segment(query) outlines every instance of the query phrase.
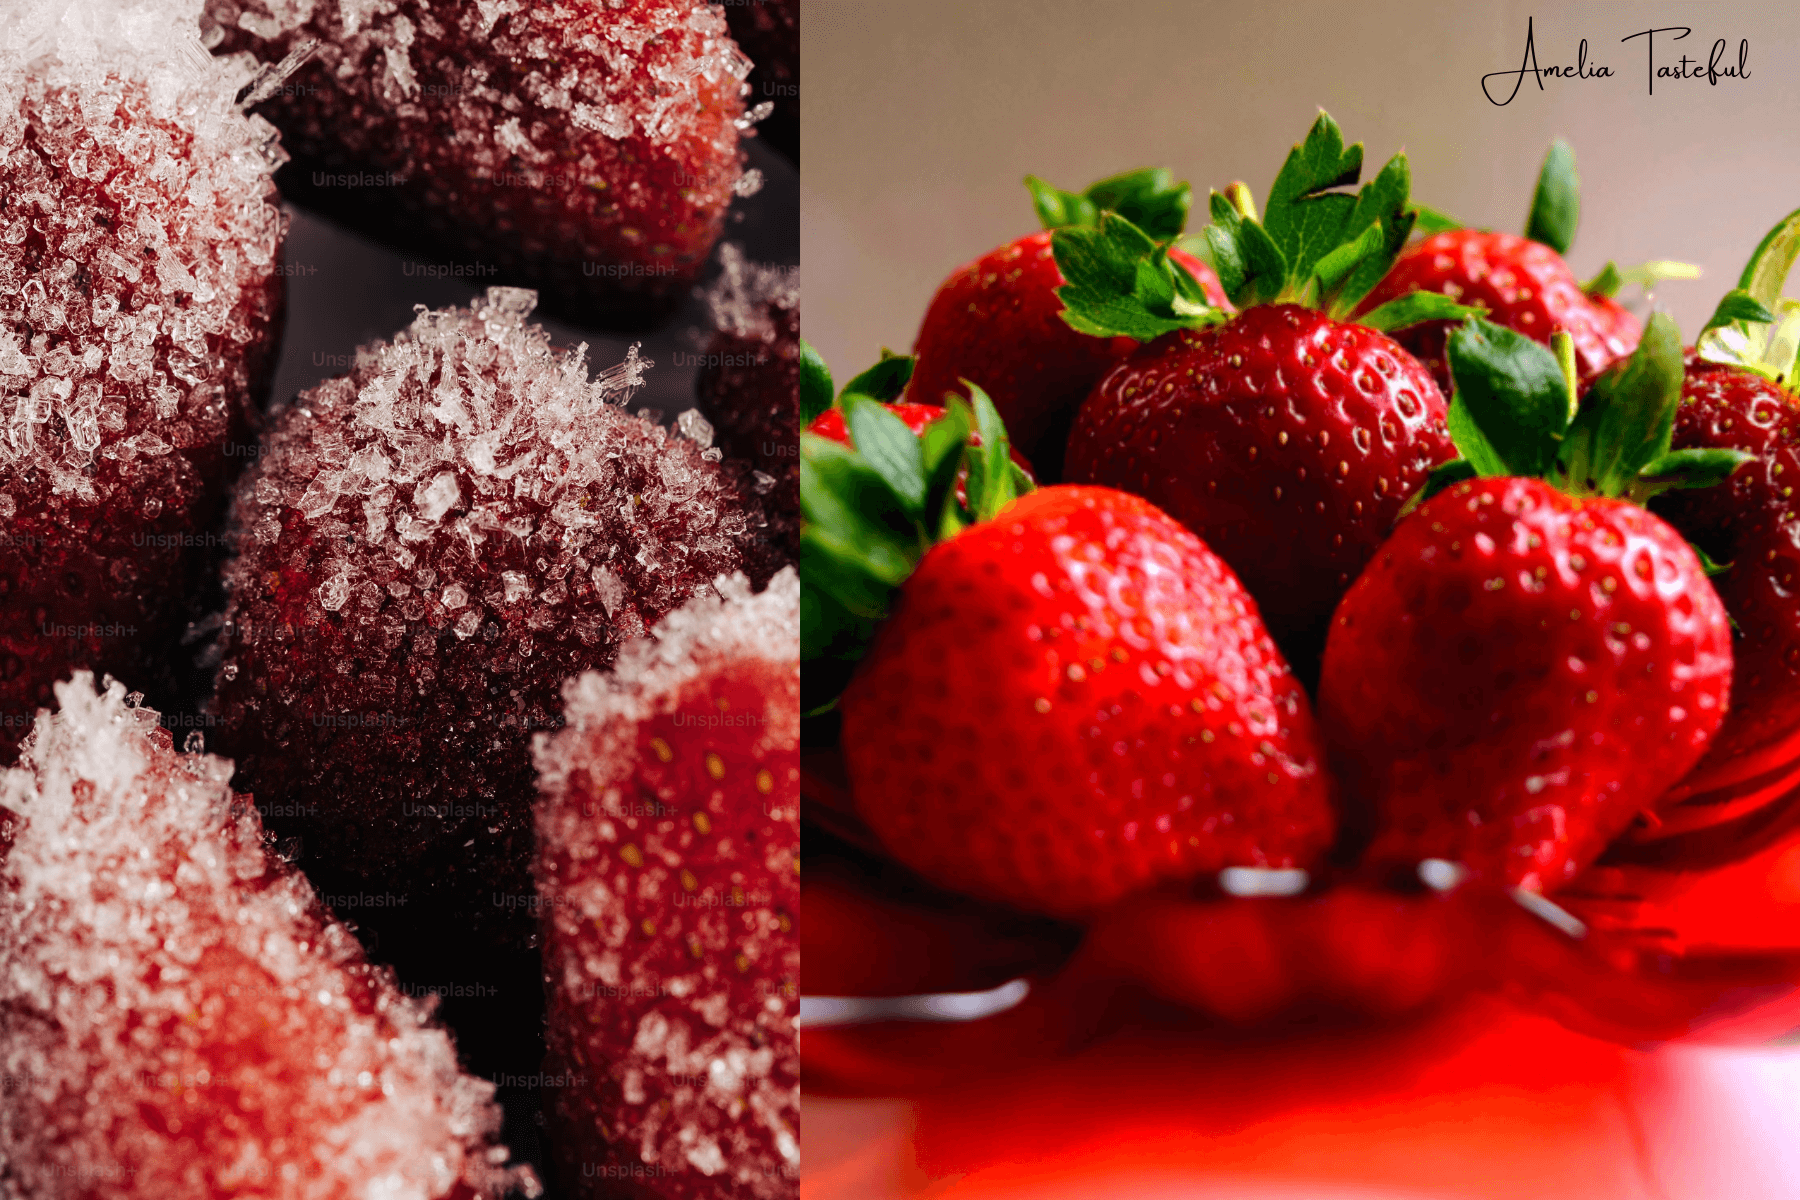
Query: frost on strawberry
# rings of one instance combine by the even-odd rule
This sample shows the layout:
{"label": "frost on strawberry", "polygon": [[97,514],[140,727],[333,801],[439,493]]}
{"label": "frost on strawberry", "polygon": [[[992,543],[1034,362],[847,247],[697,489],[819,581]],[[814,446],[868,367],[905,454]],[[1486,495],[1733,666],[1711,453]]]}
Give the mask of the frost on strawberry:
{"label": "frost on strawberry", "polygon": [[353,371],[309,390],[274,416],[264,455],[236,490],[217,709],[243,785],[278,807],[282,835],[303,837],[308,867],[404,888],[420,910],[437,906],[497,935],[524,937],[527,914],[487,903],[490,892],[529,894],[530,736],[562,720],[557,688],[565,677],[609,665],[619,648],[741,562],[762,517],[744,501],[741,476],[713,449],[624,411],[648,364],[632,348],[624,362],[588,376],[585,345],[559,352],[528,318],[536,297],[523,289],[493,288],[470,308],[424,311],[391,341],[360,348]]}
{"label": "frost on strawberry", "polygon": [[1436,470],[1426,499],[1381,548],[1334,613],[1318,699],[1334,772],[1344,788],[1347,823],[1368,840],[1375,862],[1457,861],[1489,880],[1546,892],[1566,883],[1701,760],[1723,721],[1734,671],[1730,628],[1703,561],[1675,530],[1640,505],[1661,491],[1717,485],[1749,456],[1726,449],[1669,449],[1682,375],[1679,333],[1667,316],[1656,314],[1635,356],[1602,376],[1578,406],[1573,348],[1563,334],[1554,355],[1522,335],[1481,320],[1467,323],[1448,344],[1456,391],[1448,422],[1465,457]]}
{"label": "frost on strawberry", "polygon": [[562,1176],[574,1195],[612,1195],[615,1180],[630,1194],[684,1200],[793,1197],[798,1179],[799,789],[799,587],[791,568],[755,595],[743,576],[723,578],[621,653],[613,673],[586,673],[566,685],[568,728],[536,743],[543,797],[537,810],[537,880],[542,903],[551,1059],[556,1072],[578,1080],[552,1096],[550,1110]]}
{"label": "frost on strawberry", "polygon": [[530,1168],[507,1168],[492,1085],[461,1073],[449,1036],[430,1022],[430,1005],[402,995],[390,972],[367,963],[353,934],[324,911],[305,878],[266,852],[256,806],[228,789],[229,760],[174,750],[155,713],[114,681],[97,693],[89,673],[55,685],[59,712],[40,714],[17,766],[0,778],[0,802],[15,827],[0,882],[0,1065],[9,1084],[0,1115],[0,1150],[11,1194],[23,1197],[322,1197],[382,1194],[426,1198],[540,1194]]}
{"label": "frost on strawberry", "polygon": [[163,701],[180,693],[169,655],[213,566],[211,530],[221,512],[232,463],[227,446],[243,441],[273,363],[282,290],[276,267],[286,226],[269,175],[284,158],[272,127],[232,103],[249,70],[242,63],[210,61],[197,42],[197,4],[163,3],[40,4],[0,14],[0,522],[0,758],[9,758],[34,708],[50,702],[50,685],[78,665],[132,677]]}
{"label": "frost on strawberry", "polygon": [[310,40],[318,43],[316,58],[259,106],[281,130],[296,163],[282,176],[283,190],[357,228],[441,255],[449,249],[502,274],[498,281],[532,284],[579,317],[643,328],[684,297],[719,235],[731,199],[755,191],[761,176],[741,168],[739,141],[751,63],[731,38],[722,9],[692,0],[642,0],[631,5],[536,5],[520,1],[332,0],[301,4],[269,0],[206,0],[206,39],[215,52],[273,64]]}
{"label": "frost on strawberry", "polygon": [[798,535],[800,326],[799,281],[794,269],[752,263],[733,242],[720,247],[721,274],[706,294],[716,331],[708,344],[703,365],[695,383],[698,414],[709,424],[717,443],[727,456],[751,465],[751,487],[767,517],[763,554],[769,565],[752,577],[765,577],[781,565],[796,560]]}

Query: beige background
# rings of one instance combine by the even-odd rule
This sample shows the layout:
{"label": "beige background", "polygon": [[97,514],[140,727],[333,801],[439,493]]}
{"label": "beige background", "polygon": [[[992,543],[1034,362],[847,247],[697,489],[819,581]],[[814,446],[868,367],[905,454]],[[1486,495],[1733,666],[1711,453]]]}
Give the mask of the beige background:
{"label": "beige background", "polygon": [[[1322,105],[1365,150],[1365,178],[1398,148],[1409,152],[1416,196],[1474,224],[1522,232],[1535,174],[1551,136],[1569,136],[1577,153],[1585,200],[1571,264],[1584,279],[1606,262],[1666,257],[1702,264],[1703,281],[1665,285],[1657,294],[1691,338],[1765,229],[1800,204],[1800,6],[1772,3],[1421,3],[1398,1],[1281,4],[1110,0],[806,0],[804,39],[802,242],[806,334],[843,378],[873,360],[882,344],[908,349],[934,286],[956,266],[1037,226],[1021,178],[1031,171],[1072,189],[1124,168],[1166,164],[1201,191],[1242,177],[1261,199],[1286,153]],[[1682,24],[1694,30],[1683,42],[1658,34],[1657,63],[1707,57],[1714,39],[1727,38],[1726,62],[1735,63],[1738,39],[1750,39],[1749,80],[1663,82],[1646,95],[1644,39],[1619,41],[1637,30]],[[1541,93],[1528,76],[1510,106],[1492,107],[1480,92],[1482,74],[1519,68],[1530,14],[1540,66],[1574,63],[1580,38],[1589,40],[1589,63],[1611,66],[1612,79],[1547,80]]]}

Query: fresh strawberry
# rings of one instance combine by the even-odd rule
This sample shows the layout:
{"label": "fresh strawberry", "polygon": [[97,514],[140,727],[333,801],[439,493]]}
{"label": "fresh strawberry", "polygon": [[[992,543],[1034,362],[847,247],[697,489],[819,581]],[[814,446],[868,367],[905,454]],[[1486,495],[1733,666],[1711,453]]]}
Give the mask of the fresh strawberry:
{"label": "fresh strawberry", "polygon": [[1433,466],[1455,456],[1444,423],[1445,401],[1426,370],[1384,333],[1413,320],[1465,312],[1441,296],[1408,297],[1352,323],[1346,318],[1403,246],[1416,214],[1407,209],[1409,168],[1399,154],[1357,195],[1325,190],[1360,177],[1362,147],[1345,147],[1337,125],[1322,113],[1303,144],[1294,148],[1271,190],[1269,209],[1259,222],[1243,185],[1213,196],[1207,239],[1237,316],[1208,305],[1140,231],[1110,215],[1099,230],[1069,229],[1055,234],[1057,259],[1072,282],[1060,291],[1071,327],[1097,336],[1127,334],[1147,343],[1109,373],[1083,404],[1068,443],[1066,479],[1120,488],[1150,499],[1213,546],[1255,595],[1271,631],[1300,670],[1315,660],[1328,614]]}
{"label": "fresh strawberry", "polygon": [[1800,553],[1794,536],[1793,495],[1800,473],[1800,394],[1794,390],[1795,342],[1788,330],[1800,303],[1780,298],[1783,282],[1800,247],[1800,213],[1790,214],[1765,238],[1745,270],[1739,288],[1728,294],[1688,357],[1682,400],[1675,417],[1674,446],[1733,449],[1753,456],[1754,464],[1733,476],[1727,487],[1666,497],[1658,507],[1676,527],[1718,559],[1733,564],[1715,582],[1739,629],[1738,658],[1742,668],[1734,679],[1731,711],[1707,767],[1743,766],[1745,755],[1760,758],[1800,728],[1800,596],[1795,589]]}
{"label": "fresh strawberry", "polygon": [[1457,391],[1449,420],[1465,458],[1434,472],[1433,486],[1462,477],[1402,522],[1337,608],[1324,657],[1318,704],[1350,820],[1371,834],[1373,862],[1454,859],[1488,880],[1544,892],[1567,882],[1702,757],[1723,720],[1733,668],[1728,619],[1695,551],[1640,503],[1665,487],[1715,484],[1747,456],[1720,450],[1670,452],[1669,431],[1682,380],[1679,332],[1666,316],[1656,315],[1633,359],[1598,379],[1577,413],[1568,335],[1558,337],[1558,357],[1522,335],[1481,320],[1468,323],[1448,343]]}
{"label": "fresh strawberry", "polygon": [[[1547,345],[1553,332],[1561,329],[1571,335],[1582,380],[1590,379],[1617,359],[1631,354],[1642,332],[1637,319],[1609,296],[1586,293],[1560,254],[1550,247],[1510,233],[1460,229],[1435,234],[1407,247],[1393,268],[1363,303],[1369,309],[1415,291],[1440,293],[1460,303],[1486,309],[1489,319]],[[1397,339],[1428,368],[1447,394],[1450,384],[1444,344],[1455,323],[1433,320],[1402,332]]]}
{"label": "fresh strawberry", "polygon": [[[1579,219],[1579,185],[1572,148],[1560,138],[1552,144],[1539,175],[1524,236],[1457,227],[1456,222],[1435,212],[1421,212],[1421,224],[1429,217],[1431,235],[1408,247],[1363,303],[1368,310],[1415,291],[1439,293],[1466,305],[1484,308],[1488,319],[1547,345],[1557,329],[1570,333],[1580,378],[1585,382],[1634,349],[1643,331],[1638,319],[1612,298],[1626,281],[1650,285],[1665,278],[1691,278],[1699,272],[1685,263],[1653,262],[1621,270],[1610,263],[1594,280],[1580,284],[1563,258],[1572,243]],[[1447,395],[1451,386],[1444,345],[1455,323],[1432,320],[1401,332],[1397,339],[1429,369]]]}
{"label": "fresh strawberry", "polygon": [[[1032,176],[1028,181],[1044,230],[1015,240],[962,267],[939,285],[913,345],[920,364],[906,395],[913,402],[940,405],[946,393],[966,394],[961,381],[967,378],[987,391],[1017,444],[1055,480],[1070,417],[1093,386],[1118,359],[1136,347],[1129,338],[1101,340],[1080,336],[1060,320],[1056,290],[1065,282],[1052,253],[1052,229],[1096,223],[1101,211],[1120,211],[1159,241],[1177,237],[1185,221],[1190,192],[1187,184],[1173,185],[1166,170],[1143,170],[1099,182],[1080,195],[1059,191]],[[1200,283],[1212,304],[1225,305],[1225,297],[1211,268],[1182,250],[1169,251]]]}
{"label": "fresh strawberry", "polygon": [[[960,893],[1051,916],[1081,918],[1131,891],[1230,865],[1306,865],[1329,847],[1336,826],[1307,700],[1231,571],[1194,536],[1145,501],[1109,489],[1057,487],[1010,498],[1029,483],[1006,466],[1006,432],[986,397],[974,389],[981,446],[971,446],[960,399],[920,437],[907,432],[898,417],[854,392],[844,405],[856,450],[808,434],[802,448],[803,657],[860,660],[841,699],[843,748],[857,814],[894,857],[933,882]],[[969,469],[967,507],[953,495],[959,456]],[[859,628],[834,612],[864,618]]]}

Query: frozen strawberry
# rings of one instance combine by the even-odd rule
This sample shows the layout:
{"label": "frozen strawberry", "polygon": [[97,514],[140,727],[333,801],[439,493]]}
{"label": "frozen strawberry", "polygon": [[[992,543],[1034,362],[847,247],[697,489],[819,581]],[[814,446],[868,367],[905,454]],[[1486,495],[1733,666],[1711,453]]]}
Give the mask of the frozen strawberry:
{"label": "frozen strawberry", "polygon": [[1408,864],[1431,858],[1462,862],[1480,879],[1546,892],[1567,883],[1701,759],[1723,720],[1734,668],[1728,619],[1694,552],[1671,527],[1639,505],[1661,489],[1716,484],[1749,456],[1730,450],[1670,451],[1670,430],[1683,379],[1680,337],[1671,319],[1657,314],[1633,358],[1598,379],[1576,412],[1576,377],[1535,341],[1485,321],[1470,321],[1448,346],[1458,394],[1457,446],[1467,457],[1433,473],[1434,487],[1458,478],[1401,523],[1336,609],[1324,657],[1318,704],[1350,824],[1371,836],[1370,859]]}
{"label": "frozen strawberry", "polygon": [[706,295],[716,331],[709,343],[695,387],[699,413],[709,423],[717,443],[727,456],[753,466],[752,489],[760,497],[768,522],[769,558],[776,564],[794,562],[798,550],[798,403],[801,351],[798,275],[793,269],[750,263],[733,243],[720,248],[722,274]]}
{"label": "frozen strawberry", "polygon": [[1259,219],[1243,184],[1211,197],[1214,222],[1205,232],[1236,314],[1208,304],[1173,272],[1149,238],[1126,221],[1108,217],[1100,228],[1058,230],[1054,248],[1071,282],[1060,292],[1069,326],[1098,337],[1123,334],[1146,342],[1108,374],[1081,406],[1068,445],[1064,478],[1140,494],[1197,533],[1242,578],[1291,663],[1310,679],[1332,607],[1389,531],[1400,508],[1435,465],[1454,457],[1445,424],[1445,401],[1427,371],[1387,334],[1421,319],[1464,312],[1441,295],[1407,297],[1352,321],[1350,315],[1400,251],[1412,227],[1407,159],[1398,154],[1355,194],[1330,190],[1361,177],[1362,146],[1345,146],[1338,125],[1322,112],[1303,143],[1292,148]]}
{"label": "frozen strawberry", "polygon": [[450,254],[490,282],[526,283],[543,289],[574,317],[638,328],[652,324],[685,295],[718,236],[731,199],[756,190],[761,176],[741,170],[738,139],[750,62],[730,38],[722,10],[694,0],[642,0],[631,5],[534,5],[512,0],[431,4],[424,0],[351,0],[298,5],[271,0],[207,0],[207,38],[217,54],[245,53],[273,63],[315,39],[317,56],[260,107],[280,129],[295,163],[281,177],[285,193],[356,228],[441,257]]}
{"label": "frozen strawberry", "polygon": [[798,165],[800,120],[798,95],[800,67],[799,34],[800,0],[760,0],[754,3],[727,4],[724,8],[733,37],[755,65],[748,79],[752,89],[749,102],[754,107],[771,104],[773,110],[757,124],[758,135]]}
{"label": "frozen strawberry", "polygon": [[216,564],[214,526],[222,513],[228,479],[274,359],[282,294],[277,267],[286,226],[269,174],[283,157],[271,126],[231,104],[244,79],[240,64],[213,63],[197,44],[194,7],[176,2],[159,6],[55,5],[32,9],[0,44],[0,524],[0,760],[10,759],[35,707],[50,703],[50,686],[78,665],[133,678],[167,704],[185,694],[171,652]]}
{"label": "frozen strawberry", "polygon": [[306,864],[336,884],[407,893],[410,912],[429,911],[498,937],[528,933],[528,909],[492,905],[490,895],[530,895],[531,733],[560,724],[559,682],[611,662],[618,648],[741,561],[758,519],[711,450],[622,410],[648,365],[635,354],[589,381],[582,347],[555,353],[542,329],[525,321],[536,299],[530,291],[496,287],[472,308],[421,312],[394,340],[361,348],[353,372],[310,389],[273,417],[264,455],[236,491],[217,707],[242,785],[273,805],[279,832],[303,837]]}
{"label": "frozen strawberry", "polygon": [[470,1199],[516,1190],[529,1197],[542,1192],[529,1168],[507,1168],[492,1084],[461,1073],[450,1037],[431,1022],[431,1004],[404,996],[390,972],[366,961],[354,935],[323,908],[305,877],[267,851],[255,806],[229,789],[230,761],[198,753],[176,754],[158,716],[116,682],[97,694],[90,673],[54,686],[59,712],[41,714],[0,794],[17,830],[0,872],[0,1060],[9,1088],[0,1116],[0,1150],[12,1193],[22,1196],[267,1197],[368,1195],[376,1183],[386,1195]]}
{"label": "frozen strawberry", "polygon": [[551,1074],[588,1078],[589,1086],[558,1088],[549,1108],[560,1168],[571,1195],[630,1195],[685,1200],[794,1197],[799,1167],[799,607],[797,577],[789,568],[756,595],[744,577],[726,578],[665,619],[650,638],[623,649],[612,674],[587,673],[566,687],[568,729],[539,739],[536,750],[544,797],[537,811],[537,879],[543,912]]}
{"label": "frozen strawberry", "polygon": [[[964,378],[987,391],[1021,451],[1046,470],[1045,479],[1059,479],[1063,445],[1072,413],[1108,369],[1136,346],[1128,336],[1103,341],[1083,336],[1063,321],[1057,290],[1065,281],[1052,253],[1051,230],[1097,223],[1100,212],[1119,211],[1162,242],[1181,234],[1192,189],[1173,182],[1167,170],[1149,169],[1102,180],[1080,194],[1058,191],[1034,177],[1027,178],[1044,230],[1012,241],[957,270],[937,288],[913,345],[919,364],[907,392],[908,401],[941,406],[947,393],[967,396]],[[1227,302],[1212,268],[1180,249],[1167,253],[1197,280],[1211,303],[1222,306]]]}

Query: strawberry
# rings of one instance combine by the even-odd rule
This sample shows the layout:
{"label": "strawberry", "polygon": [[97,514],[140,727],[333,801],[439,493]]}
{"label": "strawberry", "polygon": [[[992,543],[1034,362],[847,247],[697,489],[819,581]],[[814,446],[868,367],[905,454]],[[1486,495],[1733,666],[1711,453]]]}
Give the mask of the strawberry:
{"label": "strawberry", "polygon": [[[1132,891],[1231,865],[1305,866],[1330,846],[1336,825],[1308,702],[1234,575],[1196,537],[1142,499],[1109,489],[1061,486],[1009,498],[1024,481],[1004,469],[1005,429],[977,389],[981,447],[969,447],[959,408],[915,438],[892,413],[853,393],[846,406],[856,451],[807,435],[802,447],[802,580],[815,595],[803,635],[803,657],[818,657],[823,600],[880,621],[852,651],[861,660],[841,697],[842,745],[857,813],[894,858],[943,888],[1031,912],[1077,919]],[[945,448],[956,437],[969,468],[967,512],[952,495],[957,454]]]}
{"label": "strawberry", "polygon": [[1332,621],[1319,690],[1320,715],[1350,818],[1372,836],[1372,862],[1453,859],[1485,879],[1542,892],[1564,884],[1701,758],[1723,719],[1733,670],[1728,619],[1695,551],[1640,503],[1663,488],[1716,484],[1747,456],[1724,450],[1670,451],[1670,428],[1682,378],[1679,331],[1659,313],[1630,361],[1600,377],[1577,412],[1571,338],[1558,334],[1556,356],[1523,335],[1477,319],[1453,334],[1448,349],[1457,389],[1449,420],[1465,458],[1433,472],[1433,489],[1460,478],[1402,522],[1342,600]]}
{"label": "strawberry", "polygon": [[1675,417],[1674,444],[1679,447],[1732,449],[1754,456],[1754,465],[1734,475],[1727,487],[1666,497],[1659,508],[1678,529],[1732,567],[1716,580],[1720,595],[1739,626],[1739,671],[1733,682],[1732,710],[1708,763],[1722,768],[1779,747],[1800,725],[1800,601],[1794,589],[1800,554],[1794,539],[1794,485],[1800,477],[1800,396],[1794,389],[1795,343],[1788,329],[1800,304],[1780,297],[1783,283],[1800,248],[1800,212],[1785,217],[1757,248],[1737,288],[1726,296],[1687,358],[1682,400]]}
{"label": "strawberry", "polygon": [[[1057,478],[1068,421],[1079,403],[1116,360],[1136,347],[1130,339],[1097,340],[1080,336],[1060,320],[1056,290],[1065,282],[1052,253],[1052,229],[1097,223],[1100,211],[1119,210],[1160,241],[1178,236],[1185,221],[1191,191],[1187,184],[1173,185],[1166,169],[1135,171],[1099,182],[1080,195],[1056,190],[1033,176],[1026,180],[1045,229],[1003,245],[954,272],[935,292],[913,347],[920,364],[906,395],[913,402],[940,405],[946,393],[964,394],[962,380],[972,380],[989,394],[1017,444],[1046,470],[1045,478]],[[1169,253],[1194,275],[1216,306],[1227,302],[1211,267],[1175,248]]]}
{"label": "strawberry", "polygon": [[[1592,282],[1579,283],[1563,257],[1571,246],[1579,217],[1579,185],[1571,147],[1560,138],[1552,144],[1539,175],[1525,236],[1464,228],[1438,213],[1421,213],[1421,222],[1432,226],[1428,236],[1407,248],[1363,303],[1368,310],[1415,291],[1439,293],[1465,304],[1485,309],[1489,320],[1547,345],[1557,329],[1571,334],[1581,380],[1588,380],[1634,349],[1643,331],[1638,319],[1612,298],[1623,282],[1653,283],[1663,278],[1692,278],[1698,270],[1680,263],[1654,262],[1622,270],[1610,263]],[[1444,346],[1454,323],[1432,320],[1405,330],[1397,339],[1429,369],[1447,395],[1451,387]]]}
{"label": "strawberry", "polygon": [[1442,296],[1406,297],[1352,322],[1347,317],[1403,246],[1416,214],[1408,210],[1409,165],[1399,154],[1357,195],[1327,190],[1360,177],[1362,146],[1345,147],[1338,126],[1322,112],[1303,144],[1295,147],[1274,183],[1267,212],[1259,221],[1243,185],[1213,195],[1208,242],[1237,316],[1209,304],[1142,232],[1112,215],[1097,230],[1067,229],[1055,234],[1056,256],[1071,284],[1061,290],[1067,324],[1090,335],[1130,335],[1146,343],[1105,377],[1083,404],[1068,443],[1066,479],[1120,488],[1150,499],[1213,546],[1255,595],[1273,635],[1302,670],[1315,659],[1331,607],[1385,536],[1406,497],[1423,484],[1430,467],[1455,456],[1444,423],[1444,400],[1428,373],[1385,333],[1419,319],[1465,312]]}
{"label": "strawberry", "polygon": [[799,905],[798,586],[791,567],[754,595],[745,576],[724,577],[622,651],[613,673],[588,672],[566,684],[567,728],[535,745],[543,796],[536,809],[538,893],[543,914],[551,1074],[578,1081],[554,1090],[548,1112],[568,1195],[618,1196],[610,1180],[633,1181],[622,1194],[680,1200],[793,1197],[799,1161]]}

